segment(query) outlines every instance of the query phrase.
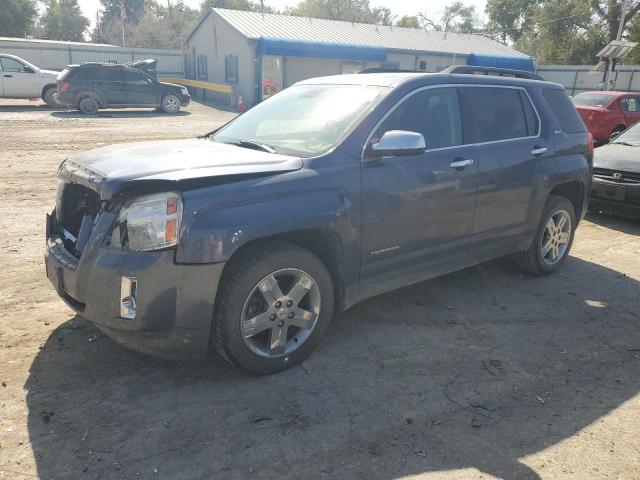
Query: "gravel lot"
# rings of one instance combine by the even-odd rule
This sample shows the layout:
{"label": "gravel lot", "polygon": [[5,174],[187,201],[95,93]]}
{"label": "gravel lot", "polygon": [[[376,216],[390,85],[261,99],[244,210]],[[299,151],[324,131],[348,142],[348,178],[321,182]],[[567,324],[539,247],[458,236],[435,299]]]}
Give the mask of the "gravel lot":
{"label": "gravel lot", "polygon": [[639,479],[640,475],[640,223],[591,215],[579,228],[571,258],[558,274],[544,279],[521,275],[508,260],[496,261],[365,301],[335,319],[320,347],[304,365],[270,377],[252,377],[230,367],[214,356],[201,363],[175,363],[147,358],[120,347],[73,313],[58,299],[43,273],[44,216],[54,205],[57,166],[68,154],[110,143],[147,139],[189,137],[209,130],[234,115],[195,103],[178,117],[147,111],[108,112],[95,117],[48,110],[37,102],[0,101],[0,154],[2,161],[0,217],[1,312],[0,347],[0,477],[4,479],[156,478],[161,479],[316,479],[495,479]]}

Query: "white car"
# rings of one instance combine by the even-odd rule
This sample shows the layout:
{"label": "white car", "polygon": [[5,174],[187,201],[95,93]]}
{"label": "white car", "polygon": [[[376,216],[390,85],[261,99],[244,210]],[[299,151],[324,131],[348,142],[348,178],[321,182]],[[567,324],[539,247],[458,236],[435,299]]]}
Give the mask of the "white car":
{"label": "white car", "polygon": [[56,78],[59,72],[55,71],[41,69],[21,58],[13,55],[0,53],[0,98],[41,98],[51,107],[58,106],[53,97],[57,89]]}

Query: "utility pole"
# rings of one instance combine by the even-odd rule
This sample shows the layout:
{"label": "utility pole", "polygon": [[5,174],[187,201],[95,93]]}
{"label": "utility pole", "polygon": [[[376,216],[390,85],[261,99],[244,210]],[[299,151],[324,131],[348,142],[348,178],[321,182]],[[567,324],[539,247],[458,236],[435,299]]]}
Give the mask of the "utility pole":
{"label": "utility pole", "polygon": [[[617,42],[621,40],[624,28],[624,25],[626,14],[628,0],[623,0],[620,19],[619,26],[616,38]],[[611,81],[613,69],[614,58],[609,57],[609,61],[607,79],[607,90],[611,90]]]}

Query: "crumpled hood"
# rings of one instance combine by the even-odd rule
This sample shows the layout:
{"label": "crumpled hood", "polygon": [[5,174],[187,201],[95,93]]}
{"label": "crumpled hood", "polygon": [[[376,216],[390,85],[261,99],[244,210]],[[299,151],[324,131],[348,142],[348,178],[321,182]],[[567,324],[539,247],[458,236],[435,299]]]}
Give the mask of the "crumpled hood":
{"label": "crumpled hood", "polygon": [[594,155],[594,167],[614,170],[620,172],[625,172],[640,173],[640,147],[633,147],[615,143],[602,146],[596,149]]}
{"label": "crumpled hood", "polygon": [[207,139],[188,139],[184,140],[153,141],[118,144],[87,151],[73,156],[63,162],[57,174],[64,181],[83,184],[99,192],[102,199],[108,200],[123,185],[130,182],[161,180],[178,182],[185,180],[235,175],[262,173],[279,173],[301,169],[304,163],[301,158],[274,154],[211,141]]}

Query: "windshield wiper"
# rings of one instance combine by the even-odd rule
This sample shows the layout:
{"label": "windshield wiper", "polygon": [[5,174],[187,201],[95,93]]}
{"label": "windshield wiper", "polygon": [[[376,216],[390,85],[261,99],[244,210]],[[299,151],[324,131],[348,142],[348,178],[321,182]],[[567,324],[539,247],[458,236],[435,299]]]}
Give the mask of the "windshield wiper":
{"label": "windshield wiper", "polygon": [[239,141],[225,142],[221,143],[226,143],[245,148],[260,150],[264,151],[268,153],[275,154],[276,150],[272,147],[268,145],[258,142],[250,140],[237,140]]}
{"label": "windshield wiper", "polygon": [[613,141],[612,144],[618,144],[627,146],[636,147],[637,145],[629,143],[630,142],[620,141]]}

